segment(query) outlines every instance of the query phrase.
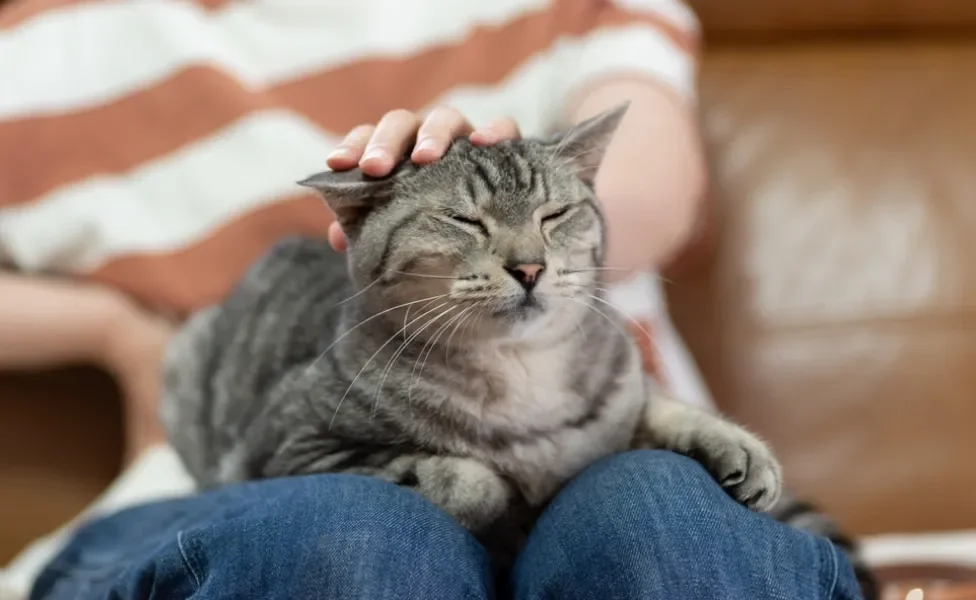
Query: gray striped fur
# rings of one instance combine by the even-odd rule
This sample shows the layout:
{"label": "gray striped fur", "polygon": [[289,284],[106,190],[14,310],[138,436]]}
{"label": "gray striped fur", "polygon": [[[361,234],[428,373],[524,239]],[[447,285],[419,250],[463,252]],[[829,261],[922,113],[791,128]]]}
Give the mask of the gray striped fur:
{"label": "gray striped fur", "polygon": [[[638,445],[666,448],[698,457],[732,495],[757,510],[769,509],[780,491],[780,468],[764,444],[736,425],[652,393],[643,377],[637,350],[618,315],[602,298],[600,276],[606,231],[591,185],[602,154],[624,112],[623,106],[547,140],[512,141],[484,149],[458,140],[443,159],[425,168],[404,164],[390,178],[370,179],[357,172],[316,174],[303,183],[320,190],[341,221],[350,241],[347,258],[336,254],[322,240],[286,239],[254,266],[225,302],[192,318],[167,353],[163,415],[173,443],[198,481],[207,486],[258,478],[328,472],[368,474],[414,488],[477,533],[492,530],[516,509],[538,509],[570,478],[597,459]],[[505,268],[515,263],[546,265],[531,295]]]}

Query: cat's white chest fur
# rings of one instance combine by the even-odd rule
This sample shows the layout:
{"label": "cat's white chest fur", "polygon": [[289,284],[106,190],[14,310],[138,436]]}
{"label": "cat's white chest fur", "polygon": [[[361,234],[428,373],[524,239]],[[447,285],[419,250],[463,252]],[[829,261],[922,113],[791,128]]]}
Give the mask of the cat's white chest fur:
{"label": "cat's white chest fur", "polygon": [[557,346],[518,350],[509,348],[485,349],[484,364],[491,364],[491,376],[497,380],[493,390],[503,392],[481,403],[479,419],[484,426],[508,433],[518,440],[500,449],[492,449],[481,453],[481,458],[494,464],[518,482],[529,502],[540,502],[548,498],[568,479],[590,464],[607,455],[626,449],[633,435],[633,430],[645,401],[639,362],[631,358],[631,366],[619,375],[620,381],[607,398],[598,398],[599,410],[594,412],[594,398],[588,398],[573,389],[571,382],[576,372],[592,370],[592,364],[575,364],[568,360],[571,348]]}
{"label": "cat's white chest fur", "polygon": [[498,394],[482,403],[482,422],[501,427],[513,432],[527,432],[549,428],[559,416],[579,409],[582,400],[570,391],[566,383],[571,374],[567,372],[565,356],[568,352],[562,348],[542,349],[519,349],[502,347],[483,349],[483,364],[492,365],[486,376],[492,379],[491,391]]}

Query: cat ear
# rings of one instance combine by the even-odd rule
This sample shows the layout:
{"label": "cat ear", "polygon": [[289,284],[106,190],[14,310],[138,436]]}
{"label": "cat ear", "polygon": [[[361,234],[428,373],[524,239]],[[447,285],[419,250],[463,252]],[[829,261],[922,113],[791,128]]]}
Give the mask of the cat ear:
{"label": "cat ear", "polygon": [[364,174],[358,169],[344,171],[326,171],[315,174],[297,183],[318,191],[336,215],[337,219],[347,234],[353,234],[362,220],[368,213],[391,198],[394,181],[393,177],[374,178]]}
{"label": "cat ear", "polygon": [[580,178],[591,187],[604,156],[607,148],[613,136],[629,107],[629,101],[617,107],[603,112],[549,138],[547,145],[551,147],[555,157],[575,167]]}

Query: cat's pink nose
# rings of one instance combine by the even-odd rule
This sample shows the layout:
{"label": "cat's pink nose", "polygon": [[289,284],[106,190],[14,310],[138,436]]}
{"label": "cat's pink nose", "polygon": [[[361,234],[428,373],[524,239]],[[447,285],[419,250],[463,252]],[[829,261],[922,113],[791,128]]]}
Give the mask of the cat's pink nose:
{"label": "cat's pink nose", "polygon": [[530,281],[535,281],[540,273],[544,270],[544,265],[540,264],[522,264],[514,266],[514,270],[521,271],[526,279]]}
{"label": "cat's pink nose", "polygon": [[528,291],[535,287],[538,279],[541,275],[545,268],[545,265],[540,263],[530,263],[528,264],[517,264],[507,267],[507,271]]}

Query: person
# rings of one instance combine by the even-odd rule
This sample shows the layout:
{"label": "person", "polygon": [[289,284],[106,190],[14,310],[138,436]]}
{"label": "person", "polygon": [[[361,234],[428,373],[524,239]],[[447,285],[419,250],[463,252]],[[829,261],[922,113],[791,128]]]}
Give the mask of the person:
{"label": "person", "polygon": [[[0,261],[13,269],[0,272],[0,340],[0,368],[14,369],[83,362],[98,364],[118,378],[126,403],[127,471],[103,499],[58,535],[35,546],[10,567],[33,598],[468,598],[859,598],[857,579],[845,551],[826,539],[748,511],[727,497],[694,461],[652,450],[627,453],[594,465],[567,486],[542,515],[508,582],[496,588],[484,549],[455,523],[415,494],[379,481],[336,474],[256,482],[196,494],[188,487],[155,416],[162,353],[175,327],[189,314],[220,299],[255,259],[283,234],[326,235],[338,250],[345,248],[342,234],[318,200],[298,192],[291,182],[319,169],[322,155],[331,167],[383,175],[404,154],[419,163],[436,160],[458,135],[487,145],[522,134],[537,135],[627,101],[631,104],[597,179],[596,190],[608,216],[613,287],[610,296],[655,342],[643,347],[649,376],[691,402],[711,403],[668,319],[655,273],[689,252],[702,219],[705,176],[694,111],[694,76],[698,29],[692,13],[677,0],[509,0],[494,3],[374,0],[368,2],[266,3],[219,0],[148,3],[22,1],[0,7],[0,45],[9,57],[58,52],[56,60],[0,62],[0,80],[16,82],[0,102],[0,184]],[[148,479],[172,483],[139,492]]]}

